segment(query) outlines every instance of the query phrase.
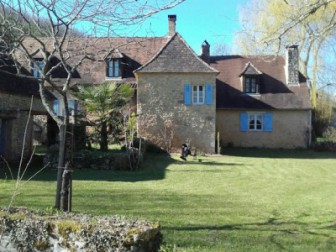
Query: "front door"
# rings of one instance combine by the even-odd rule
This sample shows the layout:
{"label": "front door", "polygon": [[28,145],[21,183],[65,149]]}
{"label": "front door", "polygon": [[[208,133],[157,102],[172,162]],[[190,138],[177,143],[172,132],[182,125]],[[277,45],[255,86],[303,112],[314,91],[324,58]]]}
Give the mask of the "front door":
{"label": "front door", "polygon": [[5,155],[6,147],[7,125],[7,121],[2,119],[0,119],[0,154],[1,156]]}

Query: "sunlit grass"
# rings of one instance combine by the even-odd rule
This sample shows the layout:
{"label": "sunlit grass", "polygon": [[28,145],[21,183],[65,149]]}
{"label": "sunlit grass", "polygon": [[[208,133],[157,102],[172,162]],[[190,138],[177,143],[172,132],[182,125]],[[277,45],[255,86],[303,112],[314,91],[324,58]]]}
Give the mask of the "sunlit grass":
{"label": "sunlit grass", "polygon": [[[106,171],[79,170],[74,173],[73,192],[73,210],[96,215],[121,215],[161,222],[163,235],[167,246],[176,246],[179,251],[277,251],[281,250],[298,251],[329,251],[336,250],[336,199],[335,195],[336,183],[336,155],[331,153],[319,153],[311,151],[261,150],[230,150],[223,156],[202,157],[202,163],[192,158],[185,162],[179,159],[178,154],[171,157],[160,155],[148,155],[143,166],[143,170],[135,173]],[[15,201],[14,205],[41,209],[45,209],[53,205],[54,200],[56,171],[46,171],[33,181],[26,184]],[[5,207],[15,182],[8,180],[0,180],[0,204]]]}

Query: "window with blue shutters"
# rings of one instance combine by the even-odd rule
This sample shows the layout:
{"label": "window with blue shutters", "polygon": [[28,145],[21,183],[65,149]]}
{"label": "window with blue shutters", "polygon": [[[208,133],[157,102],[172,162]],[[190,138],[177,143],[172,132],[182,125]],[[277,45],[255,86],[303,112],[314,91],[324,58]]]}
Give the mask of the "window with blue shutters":
{"label": "window with blue shutters", "polygon": [[240,131],[244,132],[249,131],[253,131],[262,132],[260,131],[268,132],[272,132],[273,128],[273,121],[272,114],[270,113],[249,113],[245,112],[240,114]]}
{"label": "window with blue shutters", "polygon": [[204,104],[211,105],[213,104],[213,89],[212,84],[201,85],[197,85],[185,84],[184,87],[184,103],[185,105],[189,105],[193,104],[196,105],[200,105]]}

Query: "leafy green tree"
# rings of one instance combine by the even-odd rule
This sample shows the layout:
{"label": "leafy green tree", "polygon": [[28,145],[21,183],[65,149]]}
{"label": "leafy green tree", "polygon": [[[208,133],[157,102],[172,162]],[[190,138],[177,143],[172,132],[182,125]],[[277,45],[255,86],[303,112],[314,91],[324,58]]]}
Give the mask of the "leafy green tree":
{"label": "leafy green tree", "polygon": [[117,86],[115,83],[106,82],[102,84],[95,86],[91,85],[87,86],[80,86],[79,91],[75,94],[84,105],[87,113],[87,119],[95,126],[97,130],[100,134],[100,150],[104,151],[108,151],[108,131],[107,129],[109,124],[114,125],[118,124],[117,119],[121,114],[121,112],[129,102],[134,94],[133,90],[131,86],[127,84]]}

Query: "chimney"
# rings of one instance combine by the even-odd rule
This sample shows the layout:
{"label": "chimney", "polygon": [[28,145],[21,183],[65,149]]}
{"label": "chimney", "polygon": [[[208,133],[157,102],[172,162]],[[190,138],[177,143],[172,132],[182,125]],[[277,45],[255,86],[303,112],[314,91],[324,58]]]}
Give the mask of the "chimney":
{"label": "chimney", "polygon": [[210,62],[210,45],[206,40],[202,43],[201,48],[201,59],[207,63],[209,64]]}
{"label": "chimney", "polygon": [[176,32],[176,15],[168,15],[168,17],[169,31],[168,36],[172,37],[170,36],[173,36]]}
{"label": "chimney", "polygon": [[287,46],[286,65],[286,75],[287,85],[299,85],[299,55],[298,46],[296,45],[290,45],[292,46]]}

